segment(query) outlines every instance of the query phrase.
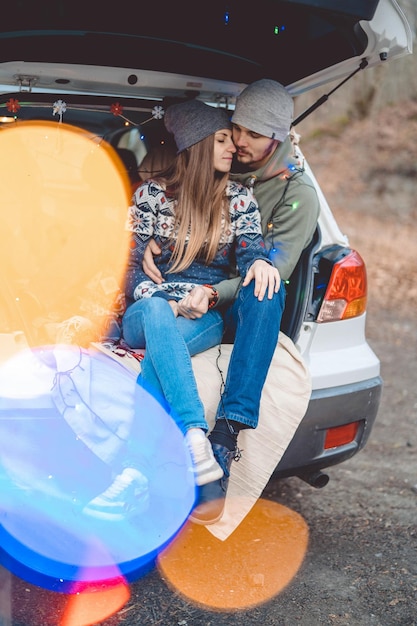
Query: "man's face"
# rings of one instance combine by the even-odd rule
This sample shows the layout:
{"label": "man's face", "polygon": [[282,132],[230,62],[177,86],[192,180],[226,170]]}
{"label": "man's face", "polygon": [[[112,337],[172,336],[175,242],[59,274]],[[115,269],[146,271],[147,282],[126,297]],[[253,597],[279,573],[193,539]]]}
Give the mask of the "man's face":
{"label": "man's face", "polygon": [[233,124],[233,141],[237,149],[236,157],[239,162],[244,165],[250,170],[256,170],[263,166],[268,160],[280,142],[259,134],[237,124]]}

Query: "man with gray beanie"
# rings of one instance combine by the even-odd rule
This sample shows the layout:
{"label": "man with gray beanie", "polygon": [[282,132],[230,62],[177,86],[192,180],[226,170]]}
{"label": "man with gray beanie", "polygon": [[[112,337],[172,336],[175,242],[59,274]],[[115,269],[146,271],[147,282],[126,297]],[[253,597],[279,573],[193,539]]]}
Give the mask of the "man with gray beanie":
{"label": "man with gray beanie", "polygon": [[245,428],[257,428],[261,393],[277,343],[285,300],[285,281],[289,279],[303,250],[310,242],[316,229],[319,212],[319,200],[312,182],[294,156],[294,147],[290,137],[290,130],[293,119],[293,101],[287,90],[277,81],[263,79],[250,84],[239,95],[232,118],[234,143],[237,149],[235,166],[230,176],[253,190],[261,213],[262,229],[270,258],[279,271],[282,283],[277,297],[272,300],[257,301],[246,287],[241,287],[241,278],[235,277],[213,286],[218,295],[217,307],[233,302],[226,311],[225,321],[231,332],[227,339],[234,341],[224,391],[218,407],[215,426],[210,436],[215,455],[224,470],[224,478],[200,488],[199,501],[190,518],[195,522],[209,523],[219,517],[223,509],[232,459],[239,457],[237,441],[239,431]]}
{"label": "man with gray beanie", "polygon": [[316,230],[319,213],[319,200],[312,182],[294,155],[294,147],[289,133],[293,119],[293,101],[289,93],[281,84],[269,79],[262,79],[247,86],[238,97],[232,119],[234,143],[237,149],[235,165],[230,176],[253,190],[261,214],[262,230],[271,260],[279,271],[281,282],[280,290],[273,299],[257,300],[250,289],[241,285],[241,278],[237,276],[213,285],[216,296],[216,306],[225,308],[225,323],[228,333],[224,340],[234,343],[224,390],[218,406],[215,426],[209,437],[217,460],[225,472],[222,478],[199,488],[198,501],[189,519],[197,523],[210,525],[222,516],[232,460],[238,460],[240,454],[237,441],[239,431],[246,428],[257,428],[261,394],[277,343],[285,301],[285,281],[289,279],[304,248],[308,246]]}
{"label": "man with gray beanie", "polygon": [[[278,82],[268,79],[262,79],[251,84],[245,88],[237,99],[235,110],[232,117],[233,139],[237,149],[236,160],[230,176],[233,180],[237,180],[253,190],[261,213],[263,234],[270,249],[270,257],[279,271],[282,281],[288,280],[304,248],[308,246],[316,229],[319,213],[319,200],[313,183],[294,155],[294,146],[290,136],[290,131],[293,118],[293,100],[287,90]],[[229,302],[239,278],[218,285],[219,299],[218,303]]]}

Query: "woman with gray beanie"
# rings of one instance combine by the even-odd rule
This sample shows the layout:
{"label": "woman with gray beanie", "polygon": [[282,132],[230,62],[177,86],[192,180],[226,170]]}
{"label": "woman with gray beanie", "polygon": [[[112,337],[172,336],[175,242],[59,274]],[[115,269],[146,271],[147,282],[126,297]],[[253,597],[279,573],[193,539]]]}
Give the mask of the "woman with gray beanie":
{"label": "woman with gray beanie", "polygon": [[[140,376],[147,387],[162,395],[168,403],[173,417],[183,433],[192,458],[195,483],[199,486],[218,480],[223,476],[223,470],[214,457],[210,442],[206,436],[208,428],[191,365],[191,356],[220,343],[223,335],[223,319],[218,309],[213,308],[218,298],[212,284],[228,278],[236,263],[246,285],[253,281],[255,298],[270,298],[279,290],[279,274],[268,259],[262,236],[258,207],[251,192],[239,183],[231,182],[228,177],[235,148],[232,140],[231,125],[227,111],[193,100],[168,107],[165,116],[165,125],[174,137],[178,150],[172,165],[158,177],[144,182],[134,193],[134,205],[128,211],[128,227],[131,232],[131,243],[125,281],[125,290],[127,306],[122,322],[123,339],[133,348],[146,348]],[[153,237],[162,252],[155,260],[164,278],[159,284],[149,280],[142,268],[145,249]]]}

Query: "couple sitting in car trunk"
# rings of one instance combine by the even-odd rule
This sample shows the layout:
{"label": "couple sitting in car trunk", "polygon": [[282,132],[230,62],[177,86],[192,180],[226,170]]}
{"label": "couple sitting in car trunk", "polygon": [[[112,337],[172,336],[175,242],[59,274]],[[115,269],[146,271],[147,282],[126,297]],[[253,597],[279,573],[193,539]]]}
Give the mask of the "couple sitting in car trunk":
{"label": "couple sitting in car trunk", "polygon": [[[192,459],[197,498],[189,520],[201,524],[212,524],[221,519],[233,460],[239,460],[238,437],[240,430],[257,428],[262,390],[277,343],[285,300],[285,282],[290,276],[303,250],[310,242],[316,229],[319,212],[319,201],[313,184],[294,156],[290,132],[293,116],[293,101],[286,89],[274,80],[262,79],[246,87],[239,96],[231,120],[225,109],[215,108],[195,100],[169,106],[165,115],[165,125],[173,135],[178,151],[171,166],[141,184],[135,192],[128,216],[131,243],[124,287],[127,305],[121,324],[123,339],[131,348],[146,348],[139,380],[168,403],[171,415],[183,434]],[[209,433],[191,364],[191,356],[223,342],[233,343],[226,381],[219,400],[214,429]],[[140,463],[126,453],[114,481],[108,489],[91,500],[84,511],[99,516],[115,510],[114,493],[121,507],[130,499],[129,510],[134,511],[134,499],[147,490],[146,473]]]}

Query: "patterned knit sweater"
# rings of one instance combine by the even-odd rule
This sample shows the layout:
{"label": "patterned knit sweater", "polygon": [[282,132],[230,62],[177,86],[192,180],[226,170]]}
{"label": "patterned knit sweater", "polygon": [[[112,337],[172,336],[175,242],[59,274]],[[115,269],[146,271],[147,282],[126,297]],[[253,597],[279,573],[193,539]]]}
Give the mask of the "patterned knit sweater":
{"label": "patterned knit sweater", "polygon": [[[134,203],[128,210],[127,227],[132,233],[125,283],[126,302],[128,306],[140,298],[157,296],[173,300],[180,300],[194,287],[199,284],[214,284],[228,277],[232,269],[237,265],[240,275],[244,277],[247,271],[256,259],[268,260],[264,242],[261,232],[260,217],[257,204],[251,192],[240,183],[229,181],[226,192],[229,200],[229,208],[230,222],[223,232],[217,254],[211,264],[207,265],[203,258],[196,258],[188,268],[180,272],[167,273],[171,266],[172,241],[174,237],[175,201],[167,195],[163,187],[153,180],[144,183],[137,189],[133,197]],[[141,268],[145,250],[152,237],[161,248],[162,254],[153,258],[166,281],[159,285],[150,280]]]}

